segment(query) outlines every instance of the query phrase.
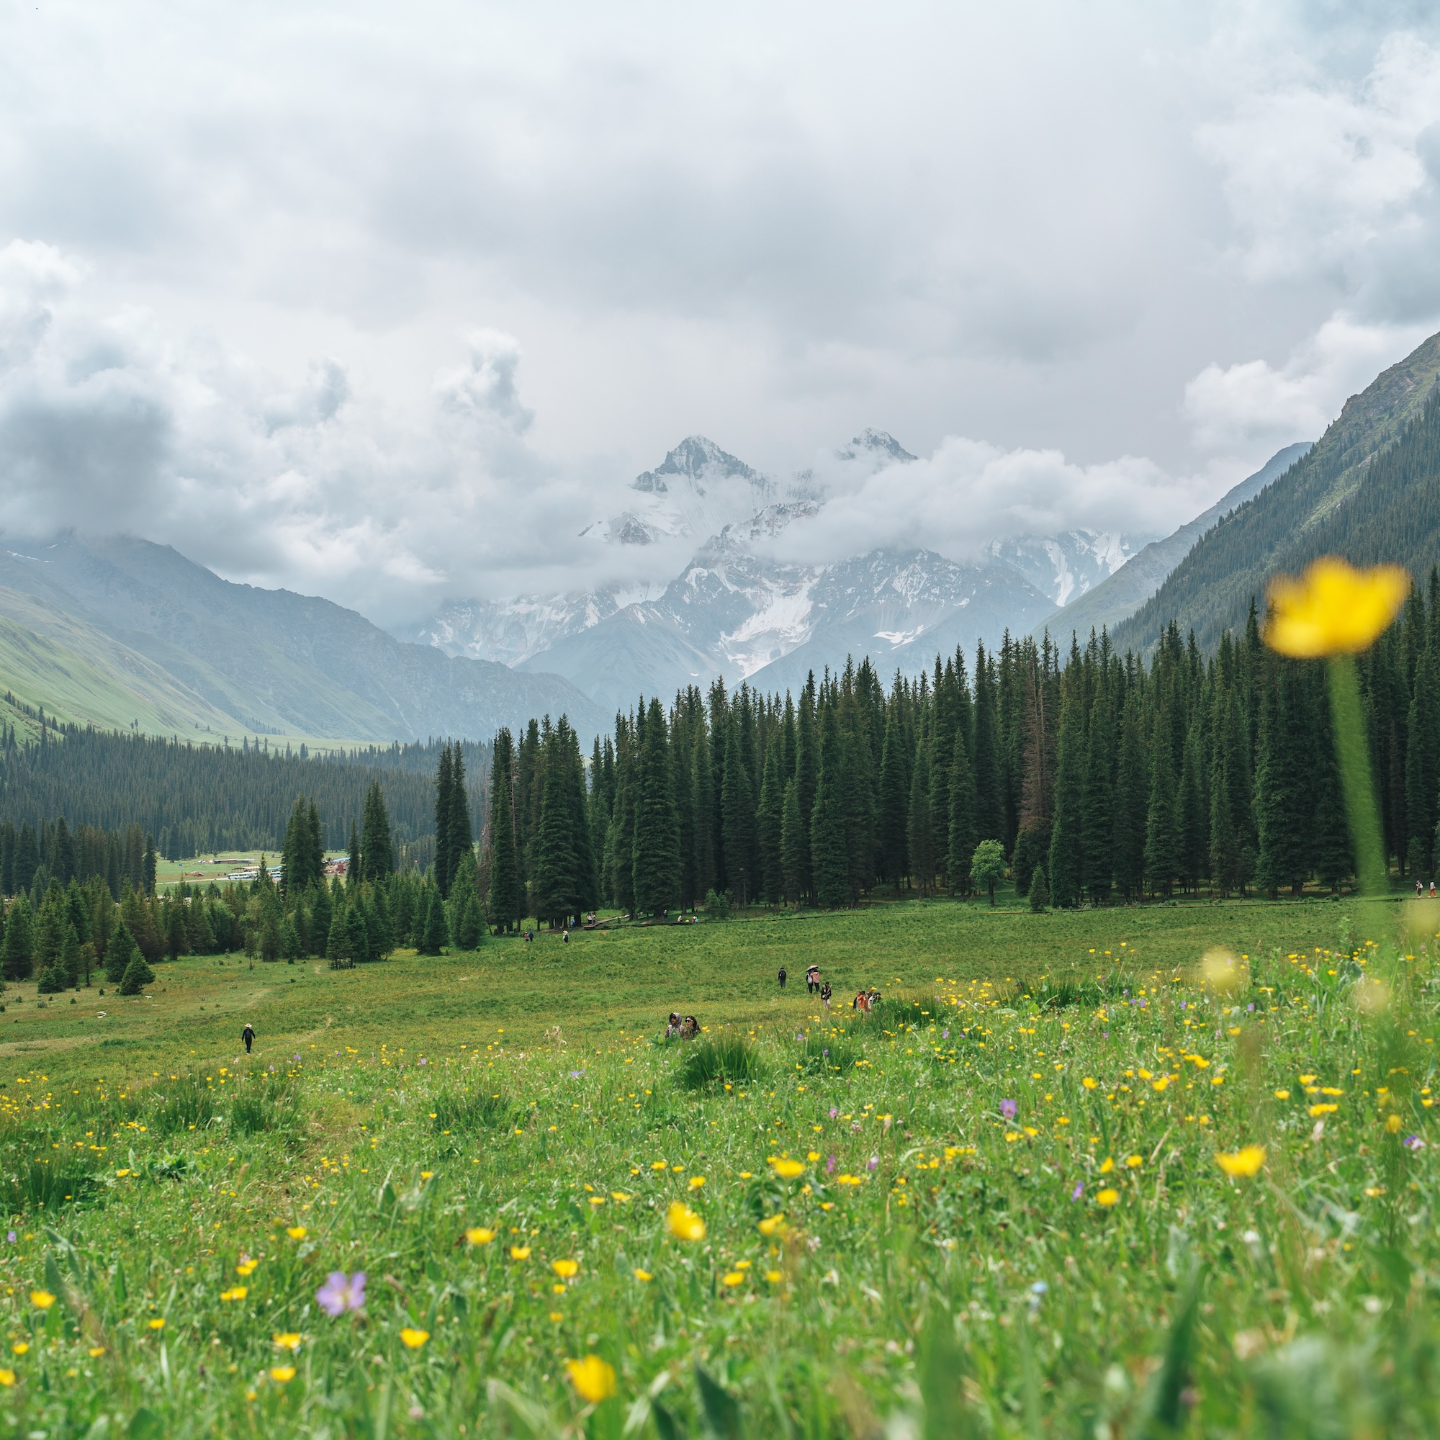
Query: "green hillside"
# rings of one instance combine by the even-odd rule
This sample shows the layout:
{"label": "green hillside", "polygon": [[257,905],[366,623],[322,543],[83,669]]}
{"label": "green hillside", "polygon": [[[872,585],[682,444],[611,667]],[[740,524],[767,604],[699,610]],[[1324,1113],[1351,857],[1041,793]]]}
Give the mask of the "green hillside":
{"label": "green hillside", "polygon": [[1173,618],[1183,633],[1193,629],[1202,647],[1214,646],[1223,630],[1242,627],[1251,596],[1260,601],[1270,576],[1281,571],[1296,572],[1321,553],[1342,553],[1358,563],[1383,558],[1405,564],[1418,574],[1440,559],[1440,511],[1418,485],[1434,479],[1436,463],[1428,436],[1435,420],[1426,407],[1440,373],[1440,335],[1435,335],[1350,400],[1313,449],[1278,480],[1222,520],[1200,540],[1149,601],[1112,633],[1119,649],[1150,649]]}

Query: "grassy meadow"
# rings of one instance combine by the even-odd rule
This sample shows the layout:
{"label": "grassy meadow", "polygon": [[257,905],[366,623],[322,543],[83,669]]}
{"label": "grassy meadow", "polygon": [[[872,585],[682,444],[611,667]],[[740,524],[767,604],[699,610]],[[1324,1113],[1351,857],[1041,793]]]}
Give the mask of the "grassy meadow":
{"label": "grassy meadow", "polygon": [[[25,984],[0,994],[0,1205],[4,1210],[0,1419],[22,1435],[655,1436],[1429,1435],[1439,1430],[1435,1126],[1436,918],[1388,904],[1250,901],[1032,915],[1017,906],[914,902],[843,912],[492,941],[472,954],[396,958],[350,971],[207,957],[159,965],[147,996],[126,1001],[94,989],[39,1000]],[[698,1041],[661,1041],[671,1008],[700,1018]],[[804,992],[809,962],[835,987],[831,1014]],[[866,984],[883,992],[874,1014],[856,1017],[848,1000]],[[1201,955],[1218,947],[1237,961],[1200,973]],[[238,1037],[249,1020],[259,1039],[248,1059]]]}

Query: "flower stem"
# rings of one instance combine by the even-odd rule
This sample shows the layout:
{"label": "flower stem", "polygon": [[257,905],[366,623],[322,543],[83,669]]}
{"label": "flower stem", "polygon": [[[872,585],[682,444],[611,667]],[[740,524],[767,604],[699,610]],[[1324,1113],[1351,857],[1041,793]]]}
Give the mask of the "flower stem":
{"label": "flower stem", "polygon": [[1361,895],[1379,896],[1388,892],[1388,875],[1382,846],[1380,825],[1361,710],[1357,668],[1353,655],[1337,654],[1328,659],[1329,692],[1337,755]]}

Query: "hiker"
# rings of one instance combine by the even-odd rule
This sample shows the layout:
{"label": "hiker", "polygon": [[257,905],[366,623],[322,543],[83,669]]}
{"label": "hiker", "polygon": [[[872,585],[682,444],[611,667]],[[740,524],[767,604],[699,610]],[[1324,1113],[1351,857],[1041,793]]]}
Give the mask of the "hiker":
{"label": "hiker", "polygon": [[783,964],[778,971],[778,980],[779,986],[782,991],[785,989],[787,981],[787,972]]}
{"label": "hiker", "polygon": [[1415,891],[1417,898],[1422,898],[1424,894],[1424,889],[1423,880],[1417,879],[1415,883]]}
{"label": "hiker", "polygon": [[820,995],[823,1005],[828,1009],[830,1008],[832,995],[832,989],[830,984],[827,980],[821,987]]}
{"label": "hiker", "polygon": [[251,1053],[252,1045],[255,1037],[255,1033],[252,1025],[248,1021],[244,1027],[242,1033],[242,1037],[247,1055]]}
{"label": "hiker", "polygon": [[680,1039],[698,1037],[699,1029],[698,1020],[692,1015],[687,1015],[681,1023],[679,1031]]}
{"label": "hiker", "polygon": [[819,970],[818,965],[812,965],[807,968],[806,975],[807,993],[812,994],[816,993],[820,988]]}
{"label": "hiker", "polygon": [[681,1029],[681,1018],[677,1012],[671,1012],[668,1019],[665,1031],[665,1038],[669,1039],[679,1036]]}
{"label": "hiker", "polygon": [[570,933],[567,927],[562,932],[562,943],[568,944],[570,940]]}
{"label": "hiker", "polygon": [[1429,898],[1433,900],[1437,897],[1436,882],[1432,879],[1429,888]]}

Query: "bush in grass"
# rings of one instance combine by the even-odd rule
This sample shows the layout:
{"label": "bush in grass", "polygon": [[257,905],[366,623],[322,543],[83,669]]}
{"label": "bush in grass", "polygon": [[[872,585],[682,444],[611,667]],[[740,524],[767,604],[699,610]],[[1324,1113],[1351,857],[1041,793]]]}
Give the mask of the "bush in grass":
{"label": "bush in grass", "polygon": [[152,984],[155,978],[154,973],[141,952],[136,948],[127,965],[119,986],[119,994],[123,996],[133,996],[141,993],[146,986]]}
{"label": "bush in grass", "polygon": [[696,1090],[715,1085],[734,1084],[757,1080],[764,1072],[757,1049],[745,1038],[735,1033],[723,1033],[693,1043],[679,1069],[679,1079],[686,1089]]}

